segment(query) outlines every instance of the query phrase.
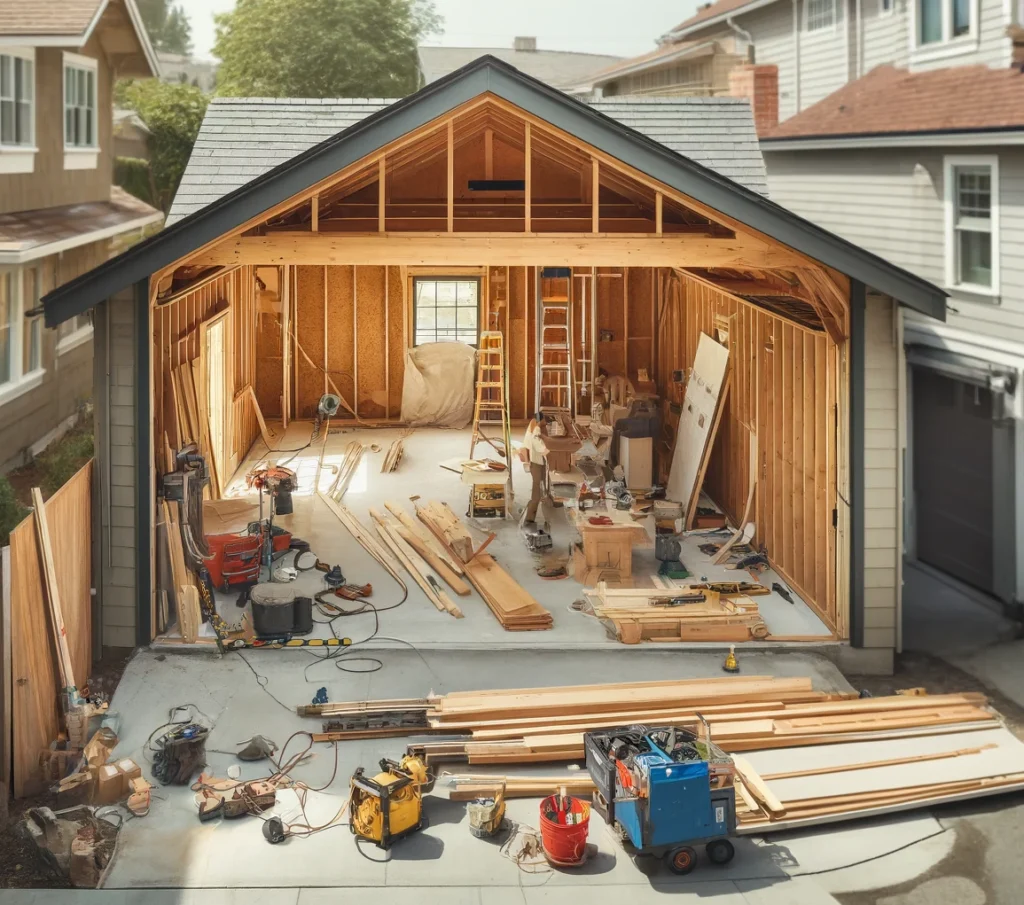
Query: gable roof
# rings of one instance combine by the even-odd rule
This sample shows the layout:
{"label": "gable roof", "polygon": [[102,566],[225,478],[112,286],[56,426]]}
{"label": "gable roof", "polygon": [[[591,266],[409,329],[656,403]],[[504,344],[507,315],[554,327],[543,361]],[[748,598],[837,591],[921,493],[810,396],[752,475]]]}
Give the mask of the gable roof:
{"label": "gable roof", "polygon": [[491,56],[514,66],[521,71],[556,88],[570,88],[587,81],[593,73],[621,59],[613,55],[540,49],[534,50],[519,50],[512,48],[489,48],[430,46],[420,45],[418,49],[420,67],[425,83],[429,84],[461,68],[482,56]]}
{"label": "gable roof", "polygon": [[834,137],[855,137],[1018,129],[1024,128],[1024,73],[1014,68],[992,69],[984,65],[954,67],[914,73],[884,64],[763,134],[764,140]]}
{"label": "gable roof", "polygon": [[695,14],[675,27],[666,35],[664,39],[674,39],[691,33],[705,26],[725,21],[748,7],[752,9],[768,5],[777,0],[717,0],[717,2],[707,3],[698,9]]}
{"label": "gable roof", "polygon": [[[86,44],[110,6],[111,0],[0,0],[0,45],[21,42],[34,46],[80,47]],[[119,3],[124,9],[152,75],[158,76],[160,72],[158,61],[134,0],[112,0],[115,6]]]}
{"label": "gable roof", "polygon": [[622,60],[592,75],[590,80],[595,87],[604,85],[617,78],[636,72],[644,71],[655,66],[664,65],[682,59],[690,59],[713,54],[717,48],[717,42],[713,40],[694,40],[660,44],[649,52],[630,58]]}
{"label": "gable roof", "polygon": [[[209,106],[167,220],[169,225],[195,212],[360,121],[397,102],[392,99],[315,99],[215,98]],[[595,109],[759,193],[767,194],[767,179],[748,102],[731,98],[617,98],[590,103]]]}
{"label": "gable roof", "polygon": [[558,128],[664,184],[795,249],[918,310],[944,320],[946,292],[815,225],[749,189],[627,127],[603,113],[490,57],[485,57],[406,98],[381,109],[294,158],[261,175],[105,263],[52,291],[44,298],[46,326],[53,326],[148,278],[154,272],[169,265],[352,164],[487,92]]}

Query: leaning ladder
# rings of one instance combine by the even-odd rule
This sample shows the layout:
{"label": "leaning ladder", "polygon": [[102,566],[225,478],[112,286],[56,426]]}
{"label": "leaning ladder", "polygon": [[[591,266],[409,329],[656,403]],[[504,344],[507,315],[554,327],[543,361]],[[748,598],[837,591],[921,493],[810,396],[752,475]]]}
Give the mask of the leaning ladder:
{"label": "leaning ladder", "polygon": [[572,362],[572,268],[537,268],[536,302],[537,346],[537,361],[535,409],[545,414],[575,416],[574,368]]}
{"label": "leaning ladder", "polygon": [[497,331],[485,331],[480,334],[478,349],[478,364],[473,425],[469,458],[473,458],[476,447],[481,443],[487,443],[506,459],[506,514],[509,510],[513,499],[512,482],[512,446],[509,407],[507,363],[504,351],[504,338],[502,333]]}

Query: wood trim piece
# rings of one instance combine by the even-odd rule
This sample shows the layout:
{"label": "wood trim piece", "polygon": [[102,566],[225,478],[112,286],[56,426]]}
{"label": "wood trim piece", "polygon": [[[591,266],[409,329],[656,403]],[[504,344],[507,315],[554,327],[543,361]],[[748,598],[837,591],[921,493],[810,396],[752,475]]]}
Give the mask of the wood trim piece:
{"label": "wood trim piece", "polygon": [[659,236],[663,234],[663,195],[661,192],[657,192],[655,196],[655,234]]}
{"label": "wood trim piece", "polygon": [[447,191],[446,195],[447,203],[447,231],[451,234],[454,230],[454,120],[449,119],[447,130]]}
{"label": "wood trim piece", "polygon": [[311,200],[311,232],[319,232],[319,202],[320,198],[319,194],[314,194]]}
{"label": "wood trim piece", "polygon": [[386,156],[382,154],[379,161],[378,182],[378,232],[382,233],[386,232]]}
{"label": "wood trim piece", "polygon": [[600,233],[600,166],[597,158],[591,157],[591,164],[592,172],[591,176],[592,182],[591,189],[592,223],[591,228],[592,234],[597,235]]}
{"label": "wood trim piece", "polygon": [[532,232],[532,128],[528,122],[525,126],[525,148],[524,152],[525,180],[525,231],[528,234]]}

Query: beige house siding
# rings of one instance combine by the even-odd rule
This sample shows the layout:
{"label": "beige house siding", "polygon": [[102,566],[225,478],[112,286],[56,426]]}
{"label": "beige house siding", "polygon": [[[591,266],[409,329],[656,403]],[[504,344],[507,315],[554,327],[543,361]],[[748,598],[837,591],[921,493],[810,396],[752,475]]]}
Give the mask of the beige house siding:
{"label": "beige house siding", "polygon": [[97,75],[97,117],[98,155],[97,168],[88,170],[64,170],[64,128],[63,49],[40,46],[35,52],[36,80],[35,134],[37,150],[33,173],[0,175],[0,214],[109,199],[113,164],[112,115],[112,81],[110,69],[98,37],[94,35],[83,49],[73,51],[79,55],[99,60]]}
{"label": "beige house siding", "polygon": [[901,583],[899,536],[901,478],[899,412],[899,373],[901,353],[897,323],[898,310],[891,298],[868,290],[866,299],[865,328],[864,574],[864,647],[896,649],[897,628]]}

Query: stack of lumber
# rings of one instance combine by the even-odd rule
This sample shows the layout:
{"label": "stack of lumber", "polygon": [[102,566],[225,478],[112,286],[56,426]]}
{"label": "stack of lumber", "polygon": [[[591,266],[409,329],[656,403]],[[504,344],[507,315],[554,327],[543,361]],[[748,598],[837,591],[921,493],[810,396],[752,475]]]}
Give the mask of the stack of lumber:
{"label": "stack of lumber", "polygon": [[417,516],[460,566],[468,579],[506,631],[529,631],[550,629],[553,623],[551,614],[511,577],[492,556],[483,552],[493,535],[475,551],[471,536],[463,523],[445,503],[429,502],[415,506]]}
{"label": "stack of lumber", "polygon": [[191,644],[197,641],[202,618],[199,594],[194,574],[187,566],[183,547],[178,504],[161,499],[161,504],[170,566],[179,632],[183,641]]}
{"label": "stack of lumber", "polygon": [[382,464],[381,473],[392,473],[396,471],[400,463],[404,453],[404,440],[400,438],[396,440],[391,444]]}
{"label": "stack of lumber", "polygon": [[446,774],[445,778],[451,789],[448,799],[456,801],[469,801],[479,797],[492,797],[499,791],[503,792],[505,798],[522,798],[545,797],[563,790],[569,795],[590,797],[596,789],[596,785],[586,771],[560,776],[529,776],[474,774]]}
{"label": "stack of lumber", "polygon": [[740,832],[757,833],[931,805],[943,802],[1024,789],[1024,745],[1003,727],[989,725],[969,732],[961,730],[887,740],[841,743],[830,747],[752,753],[737,768],[737,815]]}
{"label": "stack of lumber", "polygon": [[[642,641],[702,641],[739,642],[767,637],[768,629],[761,617],[757,602],[744,595],[722,595],[716,590],[683,588],[670,589],[609,588],[605,582],[599,582],[593,591],[585,591],[595,616],[606,623],[619,641],[630,644]],[[689,602],[675,603],[691,598]]]}
{"label": "stack of lumber", "polygon": [[357,441],[353,441],[344,449],[344,458],[341,464],[337,475],[328,492],[329,496],[335,501],[340,503],[344,496],[353,477],[357,471],[361,462],[364,450],[363,445]]}
{"label": "stack of lumber", "polygon": [[202,385],[199,372],[200,362],[196,359],[171,370],[170,374],[175,416],[178,449],[192,442],[196,443],[206,462],[210,476],[210,495],[213,500],[221,499],[223,476],[219,475],[212,447],[209,420],[201,394],[197,394],[197,387]]}

